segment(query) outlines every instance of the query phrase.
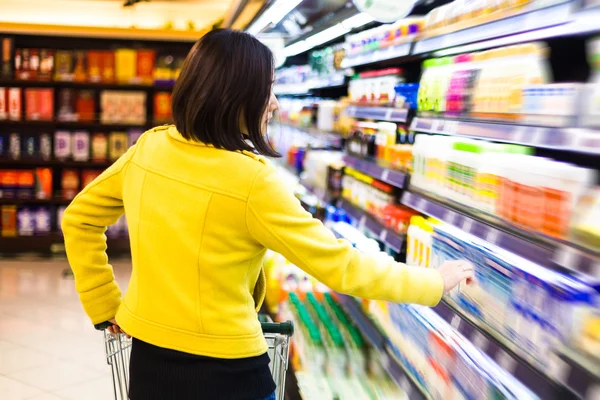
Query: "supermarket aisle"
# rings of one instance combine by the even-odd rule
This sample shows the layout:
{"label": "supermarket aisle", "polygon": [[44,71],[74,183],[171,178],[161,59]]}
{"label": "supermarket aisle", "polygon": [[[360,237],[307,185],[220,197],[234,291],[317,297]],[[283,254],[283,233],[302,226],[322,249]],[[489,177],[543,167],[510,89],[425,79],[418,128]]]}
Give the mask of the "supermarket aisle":
{"label": "supermarket aisle", "polygon": [[[12,261],[0,260],[0,397],[4,400],[104,400],[113,398],[109,367],[105,363],[101,334],[95,330],[81,308],[72,278],[62,278],[62,271],[68,266],[66,260],[29,259]],[[114,261],[115,273],[121,286],[125,288],[131,268],[129,261]]]}

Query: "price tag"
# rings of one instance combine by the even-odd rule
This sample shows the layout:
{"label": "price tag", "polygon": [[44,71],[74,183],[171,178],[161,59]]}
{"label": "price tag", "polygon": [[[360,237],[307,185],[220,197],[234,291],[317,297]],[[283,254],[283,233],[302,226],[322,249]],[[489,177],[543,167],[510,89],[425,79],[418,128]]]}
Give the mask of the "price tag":
{"label": "price tag", "polygon": [[389,176],[389,170],[385,169],[384,169],[381,175],[381,180],[383,181],[387,181],[387,180]]}
{"label": "price tag", "polygon": [[390,108],[386,111],[385,118],[386,120],[390,120],[392,117],[394,110],[395,109]]}
{"label": "price tag", "polygon": [[498,240],[499,236],[499,231],[495,229],[491,228],[487,231],[486,240],[487,241],[492,244],[496,244]]}
{"label": "price tag", "polygon": [[454,212],[449,210],[446,214],[444,218],[444,220],[448,223],[452,225],[455,223],[458,216],[458,214]]}
{"label": "price tag", "polygon": [[526,137],[527,128],[523,126],[516,127],[513,133],[513,138],[512,140],[517,143],[525,143]]}
{"label": "price tag", "polygon": [[550,358],[550,365],[551,375],[557,379],[560,382],[566,383],[572,368],[563,360],[556,354],[552,354]]}
{"label": "price tag", "polygon": [[444,126],[446,133],[453,135],[456,135],[458,131],[459,122],[457,121],[447,121]]}
{"label": "price tag", "polygon": [[473,221],[469,218],[465,218],[462,225],[462,230],[468,233],[470,233],[473,223]]}
{"label": "price tag", "polygon": [[600,385],[597,384],[589,388],[585,396],[585,400],[600,400]]}
{"label": "price tag", "polygon": [[562,245],[556,252],[554,259],[555,262],[559,265],[573,270],[577,270],[578,264],[578,260],[579,258],[575,250],[566,245]]}
{"label": "price tag", "polygon": [[458,331],[462,322],[462,320],[458,315],[454,315],[451,320],[450,324],[454,329]]}
{"label": "price tag", "polygon": [[503,350],[499,350],[499,351],[496,358],[497,363],[504,369],[511,374],[515,372],[517,364],[516,360],[506,352]]}
{"label": "price tag", "polygon": [[362,231],[365,227],[367,218],[366,217],[364,214],[359,220],[358,229]]}
{"label": "price tag", "polygon": [[474,345],[479,349],[485,353],[487,352],[490,343],[488,339],[480,332],[476,330],[473,335],[473,336],[471,340]]}
{"label": "price tag", "polygon": [[545,144],[545,134],[548,130],[545,128],[541,128],[537,127],[539,128],[534,128],[532,133],[531,134],[531,144],[536,145],[541,145]]}
{"label": "price tag", "polygon": [[417,207],[416,208],[420,211],[426,210],[425,209],[427,205],[427,201],[424,198],[420,198],[417,203]]}
{"label": "price tag", "polygon": [[388,233],[389,232],[385,229],[381,231],[379,235],[379,240],[384,243],[387,237]]}
{"label": "price tag", "polygon": [[438,132],[440,121],[436,119],[437,120],[433,120],[430,131],[433,133],[438,133]]}
{"label": "price tag", "polygon": [[400,379],[400,385],[403,390],[407,391],[409,390],[411,386],[409,381],[407,377],[404,374]]}

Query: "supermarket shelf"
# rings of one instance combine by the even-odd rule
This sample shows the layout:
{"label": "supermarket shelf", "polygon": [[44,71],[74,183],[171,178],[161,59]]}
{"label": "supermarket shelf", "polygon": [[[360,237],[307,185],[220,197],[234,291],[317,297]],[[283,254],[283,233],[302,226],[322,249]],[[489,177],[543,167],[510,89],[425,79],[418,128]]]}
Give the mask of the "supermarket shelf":
{"label": "supermarket shelf", "polygon": [[19,127],[31,127],[51,129],[74,129],[107,130],[112,130],[119,131],[133,129],[145,129],[150,127],[153,123],[137,124],[115,123],[103,123],[95,121],[59,121],[55,120],[47,121],[41,121],[21,120],[17,121],[11,120],[0,121],[0,126],[5,125]]}
{"label": "supermarket shelf", "polygon": [[516,35],[518,34],[554,26],[567,23],[572,20],[572,14],[576,6],[574,0],[540,9],[533,10],[498,20],[438,36],[422,39],[415,43],[413,54],[418,54],[427,53],[457,46],[508,36],[509,43],[505,44],[519,43],[526,40]]}
{"label": "supermarket shelf", "polygon": [[353,297],[345,295],[339,294],[337,296],[338,301],[347,313],[349,314],[350,318],[369,342],[377,351],[381,358],[382,364],[392,379],[401,387],[406,391],[409,399],[414,400],[424,400],[428,398],[414,382],[410,376],[390,352],[387,348],[387,339],[374,323],[364,312],[359,304]]}
{"label": "supermarket shelf", "polygon": [[382,224],[366,212],[351,204],[346,200],[342,199],[338,201],[338,207],[342,209],[353,219],[357,221],[359,230],[367,229],[375,235],[384,244],[398,253],[404,248],[404,242],[405,244],[404,236],[395,233],[389,230]]}
{"label": "supermarket shelf", "polygon": [[79,168],[104,169],[108,167],[113,163],[108,161],[104,162],[84,161],[72,161],[50,160],[28,159],[21,159],[17,160],[9,159],[0,159],[0,167],[5,168],[17,168],[15,167],[24,168],[51,167]]}
{"label": "supermarket shelf", "polygon": [[[47,255],[64,253],[64,240],[61,233],[56,232],[45,235],[19,236],[15,237],[0,237],[0,255],[12,255],[28,253],[43,254]],[[120,254],[129,253],[130,249],[128,237],[109,237],[107,240],[107,252],[110,254]]]}
{"label": "supermarket shelf", "polygon": [[586,399],[591,397],[595,390],[600,390],[600,362],[596,359],[590,356],[584,355],[574,350],[565,348],[562,348],[557,350],[559,356],[568,366],[569,371],[568,386],[572,388],[578,393],[586,393]]}
{"label": "supermarket shelf", "polygon": [[568,128],[542,127],[513,124],[455,120],[436,118],[418,117],[413,120],[410,129],[417,132],[474,138],[509,143],[521,144],[536,147],[588,153],[600,154],[600,131],[580,128]]}
{"label": "supermarket shelf", "polygon": [[47,87],[87,89],[102,90],[142,90],[146,91],[151,90],[171,90],[174,86],[174,82],[158,82],[153,84],[131,83],[121,83],[115,82],[111,83],[105,82],[73,81],[47,80],[43,81],[37,80],[27,80],[13,79],[11,80],[0,80],[0,87],[11,87],[32,88]]}
{"label": "supermarket shelf", "polygon": [[402,198],[402,204],[412,208],[424,214],[443,221],[477,237],[538,264],[548,267],[555,265],[576,272],[600,278],[600,257],[592,251],[581,248],[574,244],[551,239],[544,236],[544,242],[532,242],[532,237],[543,238],[533,232],[510,226],[499,227],[490,225],[490,223],[471,215],[461,214],[463,211],[455,207],[432,199],[424,195],[409,191],[405,191]]}
{"label": "supermarket shelf", "polygon": [[[537,369],[526,360],[526,356],[522,357],[523,352],[498,336],[490,333],[488,329],[482,326],[474,319],[463,314],[448,303],[444,301],[434,307],[434,311],[480,350],[498,363],[501,367],[514,376],[542,399],[566,399],[585,398],[588,388],[588,384],[580,385],[578,371],[569,368],[557,355],[554,362],[550,366],[555,378],[551,378]],[[575,388],[573,384],[579,385]]]}
{"label": "supermarket shelf", "polygon": [[393,169],[383,167],[377,164],[373,161],[366,160],[344,154],[344,161],[346,165],[356,170],[395,187],[400,188],[404,187],[406,180],[406,173]]}
{"label": "supermarket shelf", "polygon": [[372,119],[381,121],[400,122],[407,122],[409,110],[405,109],[389,107],[361,106],[349,106],[344,110],[345,116],[349,117],[365,119]]}
{"label": "supermarket shelf", "polygon": [[58,197],[55,197],[50,199],[25,198],[21,199],[20,198],[14,199],[9,199],[5,198],[0,200],[0,205],[15,205],[19,206],[24,205],[67,205],[72,201],[70,200]]}
{"label": "supermarket shelf", "polygon": [[369,64],[387,60],[395,59],[408,56],[411,50],[412,42],[405,43],[373,51],[366,54],[362,54],[354,56],[349,56],[344,58],[341,64],[342,68],[347,68]]}
{"label": "supermarket shelf", "polygon": [[342,72],[328,77],[311,79],[305,82],[289,84],[278,84],[274,86],[273,91],[275,95],[307,95],[312,90],[342,87],[346,85],[346,77]]}

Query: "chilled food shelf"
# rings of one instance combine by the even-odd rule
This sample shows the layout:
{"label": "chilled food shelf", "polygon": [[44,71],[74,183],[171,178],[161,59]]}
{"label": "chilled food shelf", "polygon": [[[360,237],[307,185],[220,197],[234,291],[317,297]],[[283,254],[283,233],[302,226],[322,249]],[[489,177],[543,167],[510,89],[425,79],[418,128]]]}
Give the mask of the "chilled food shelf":
{"label": "chilled food shelf", "polygon": [[[555,362],[551,367],[554,372],[555,378],[550,378],[532,366],[527,360],[527,356],[518,348],[492,334],[473,319],[465,316],[443,300],[433,310],[459,332],[477,348],[494,360],[504,369],[519,380],[542,399],[570,399],[575,398],[572,392],[562,385],[571,387],[570,382],[577,380],[577,375],[570,379],[567,364],[556,355]],[[584,399],[585,391],[576,393]]]}
{"label": "chilled food shelf", "polygon": [[377,351],[381,358],[382,364],[388,373],[397,384],[405,390],[410,400],[426,400],[428,398],[401,365],[387,349],[387,339],[380,330],[369,317],[365,314],[357,300],[349,296],[338,294],[337,298],[339,302],[363,335]]}
{"label": "chilled food shelf", "polygon": [[554,265],[591,276],[600,277],[600,257],[595,253],[578,247],[572,244],[559,242],[545,237],[545,243],[531,241],[525,238],[531,238],[534,233],[510,226],[510,231],[498,228],[469,215],[461,214],[456,208],[431,199],[421,194],[405,191],[402,198],[403,204],[429,216],[445,222],[488,242],[531,261],[547,267]]}
{"label": "chilled food shelf", "polygon": [[344,68],[348,68],[365,65],[382,61],[400,58],[410,55],[412,44],[412,42],[405,43],[381,49],[379,49],[369,53],[352,56],[346,56],[340,65]]}
{"label": "chilled food shelf", "polygon": [[369,106],[350,106],[345,109],[344,114],[349,117],[364,119],[370,119],[382,121],[399,122],[407,122],[409,110],[404,108],[383,107]]}
{"label": "chilled food shelf", "polygon": [[346,200],[340,200],[338,203],[338,207],[344,210],[348,216],[357,221],[359,231],[360,230],[367,229],[377,237],[382,242],[388,247],[398,253],[403,249],[405,240],[403,235],[397,234],[389,230],[382,224],[373,217],[369,215],[364,211],[351,204]]}
{"label": "chilled food shelf", "polygon": [[373,161],[362,159],[356,157],[345,155],[344,158],[346,165],[358,171],[395,187],[400,188],[404,187],[406,180],[406,175],[404,172],[380,166]]}
{"label": "chilled food shelf", "polygon": [[578,128],[543,127],[489,122],[465,121],[435,118],[418,117],[413,120],[410,129],[417,132],[474,138],[506,143],[520,144],[535,147],[596,154],[600,153],[600,131],[590,129]]}

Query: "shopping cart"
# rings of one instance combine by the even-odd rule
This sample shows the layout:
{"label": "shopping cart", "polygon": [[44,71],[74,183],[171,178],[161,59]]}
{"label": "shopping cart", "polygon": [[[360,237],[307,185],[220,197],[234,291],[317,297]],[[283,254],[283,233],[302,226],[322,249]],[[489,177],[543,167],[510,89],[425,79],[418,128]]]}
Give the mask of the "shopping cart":
{"label": "shopping cart", "polygon": [[[289,343],[294,330],[293,323],[290,321],[279,323],[274,323],[267,317],[260,316],[263,333],[268,345],[268,354],[271,360],[269,366],[275,382],[277,386],[276,393],[277,400],[283,400],[285,391],[285,380],[289,357]],[[103,332],[107,362],[111,369],[115,400],[128,400],[129,372],[129,366],[131,347],[131,340],[124,335],[113,335],[106,330],[111,325],[109,321],[101,324],[95,325],[96,329],[104,331]]]}

